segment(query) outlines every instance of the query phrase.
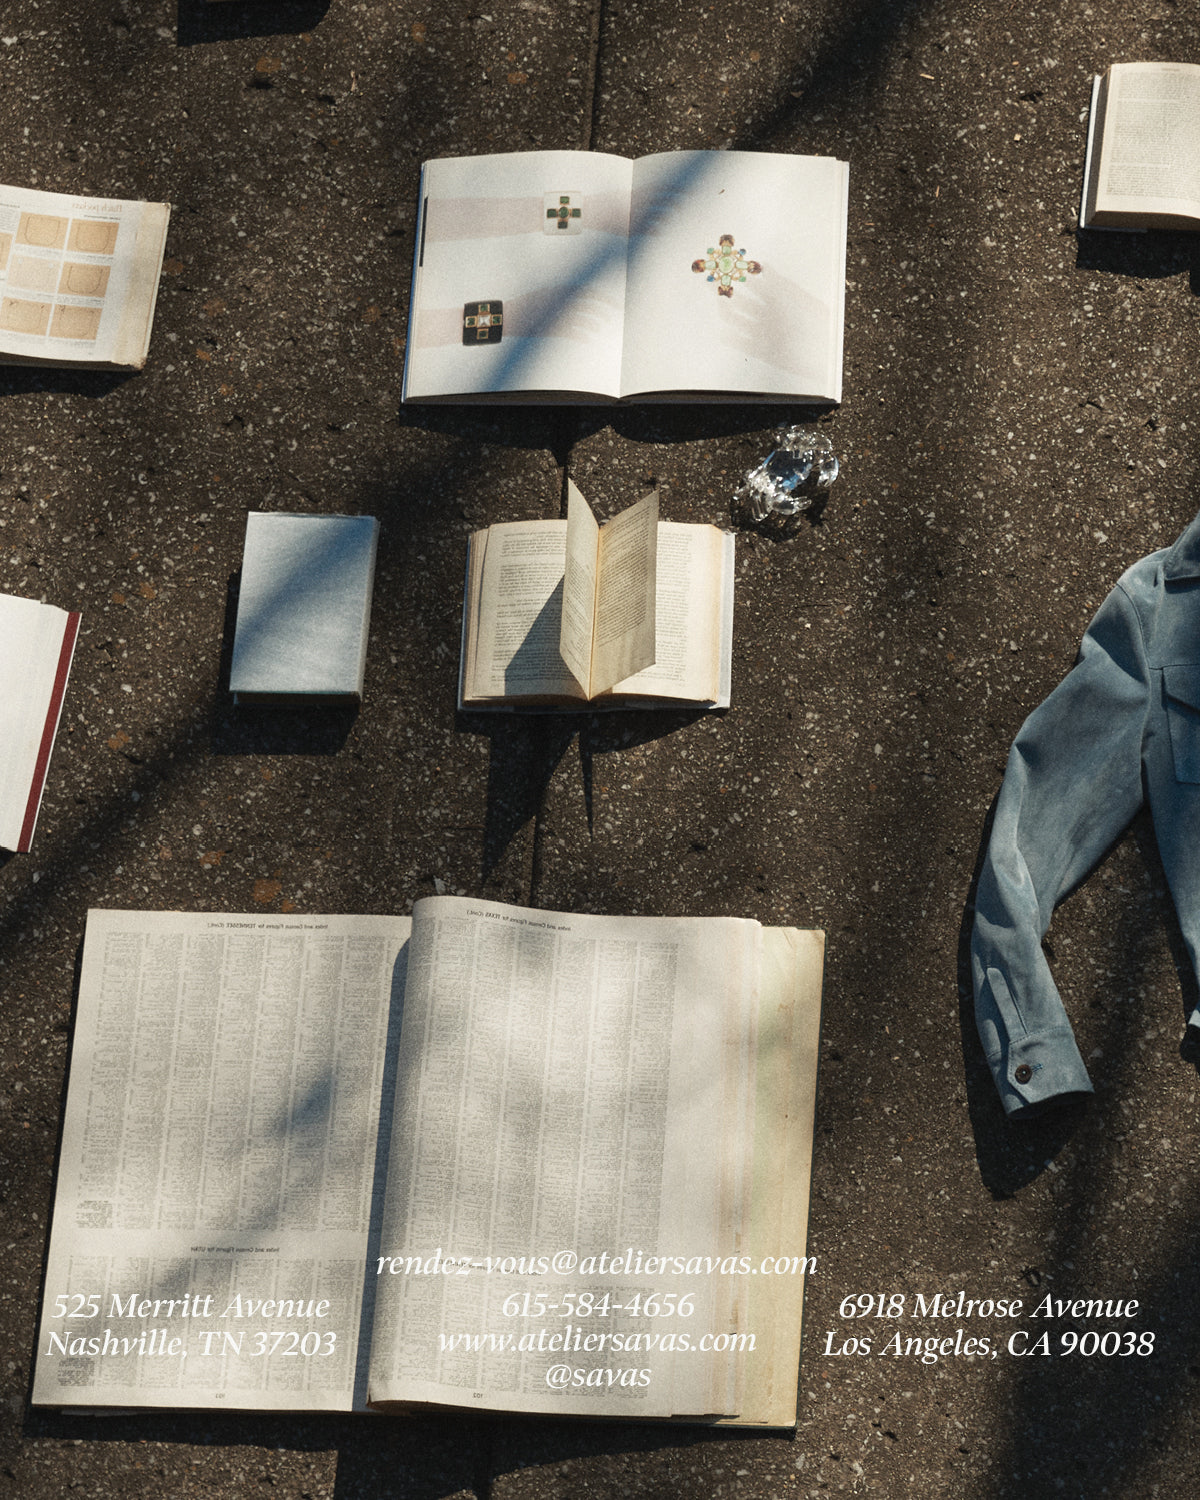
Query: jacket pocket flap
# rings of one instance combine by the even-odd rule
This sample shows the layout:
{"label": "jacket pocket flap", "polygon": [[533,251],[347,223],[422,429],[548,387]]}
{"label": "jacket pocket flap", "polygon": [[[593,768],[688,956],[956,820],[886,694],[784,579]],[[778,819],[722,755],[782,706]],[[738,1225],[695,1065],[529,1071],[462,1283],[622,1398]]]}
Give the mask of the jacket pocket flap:
{"label": "jacket pocket flap", "polygon": [[1200,664],[1177,664],[1165,666],[1163,670],[1164,686],[1167,697],[1200,713]]}

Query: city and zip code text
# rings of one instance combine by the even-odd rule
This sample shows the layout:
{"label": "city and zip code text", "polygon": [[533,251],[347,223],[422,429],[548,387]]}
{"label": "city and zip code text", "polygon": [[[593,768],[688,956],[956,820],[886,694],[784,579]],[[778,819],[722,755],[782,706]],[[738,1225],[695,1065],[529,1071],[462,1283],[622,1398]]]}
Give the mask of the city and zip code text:
{"label": "city and zip code text", "polygon": [[1154,1353],[1155,1335],[1153,1331],[1123,1330],[1066,1330],[1055,1337],[1048,1331],[1014,1330],[1002,1345],[995,1345],[990,1335],[967,1336],[961,1327],[952,1335],[934,1336],[904,1335],[897,1329],[880,1348],[872,1335],[843,1337],[832,1331],[827,1332],[822,1353],[827,1356],[868,1357],[872,1355],[919,1358],[923,1363],[932,1364],[943,1358],[997,1358],[1001,1352],[1014,1356],[1147,1357]]}

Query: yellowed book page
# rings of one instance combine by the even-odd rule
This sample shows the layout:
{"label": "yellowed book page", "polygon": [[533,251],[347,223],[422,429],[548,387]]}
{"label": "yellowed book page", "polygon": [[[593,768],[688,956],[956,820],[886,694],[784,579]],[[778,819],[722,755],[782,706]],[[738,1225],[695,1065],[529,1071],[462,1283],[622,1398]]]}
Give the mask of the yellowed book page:
{"label": "yellowed book page", "polygon": [[531,696],[583,697],[582,691],[559,651],[567,521],[538,521],[524,523],[500,523],[487,529],[481,568],[472,697],[490,699]]}
{"label": "yellowed book page", "polygon": [[597,575],[600,528],[587,502],[572,481],[568,480],[568,507],[560,636],[560,654],[585,696],[591,696],[592,655],[596,612]]}
{"label": "yellowed book page", "polygon": [[156,305],[170,212],[170,205],[149,203],[144,205],[131,258],[125,301],[121,316],[121,324],[112,357],[114,364],[142,368],[147,356],[153,318]]}
{"label": "yellowed book page", "polygon": [[609,689],[617,683],[654,664],[656,657],[656,561],[659,506],[657,492],[652,492],[607,523],[600,531],[598,550],[598,573],[590,697]]}
{"label": "yellowed book page", "polygon": [[764,930],[760,1014],[757,1040],[755,1162],[750,1200],[753,1206],[744,1251],[750,1268],[742,1357],[745,1363],[743,1399],[736,1425],[790,1427],[795,1425],[805,1276],[816,1273],[816,1258],[807,1256],[807,1238],[824,954],[824,933],[779,927]]}
{"label": "yellowed book page", "polygon": [[608,918],[533,911],[459,898],[433,898],[416,906],[400,1058],[372,1355],[371,1400],[380,1403],[437,1403],[481,1409],[637,1417],[712,1416],[728,1410],[729,1357],[701,1345],[702,1336],[730,1332],[716,1317],[731,1270],[730,1190],[743,1144],[725,1123],[745,1118],[744,1100],[726,1098],[731,1040],[758,999],[744,990],[758,945],[758,924],[730,919]]}
{"label": "yellowed book page", "polygon": [[1178,63],[1131,63],[1114,65],[1109,72],[1095,211],[1100,218],[1112,213],[1131,214],[1140,219],[1188,221],[1200,218],[1200,65]]}
{"label": "yellowed book page", "polygon": [[[741,975],[734,983],[743,1002],[739,1009],[730,1008],[723,1040],[724,1087],[723,1091],[721,1208],[723,1269],[714,1284],[713,1328],[729,1339],[739,1342],[746,1327],[748,1284],[741,1262],[752,1212],[751,1196],[755,1155],[756,1084],[763,930],[756,926],[753,943],[743,944],[739,952],[730,951],[727,962],[741,964]],[[735,1355],[725,1368],[724,1407],[731,1412],[742,1412],[745,1401],[745,1361]]]}
{"label": "yellowed book page", "polygon": [[722,576],[722,534],[717,527],[660,521],[657,535],[656,582],[656,657],[653,665],[614,684],[613,695],[638,694],[704,702],[719,697]]}

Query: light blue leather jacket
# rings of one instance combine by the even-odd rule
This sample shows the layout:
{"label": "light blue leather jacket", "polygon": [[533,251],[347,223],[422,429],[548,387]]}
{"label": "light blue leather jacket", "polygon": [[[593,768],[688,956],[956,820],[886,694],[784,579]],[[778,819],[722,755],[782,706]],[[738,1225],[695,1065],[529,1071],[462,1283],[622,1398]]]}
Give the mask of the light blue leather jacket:
{"label": "light blue leather jacket", "polygon": [[[1024,724],[1011,750],[979,885],[971,951],[977,1026],[1006,1112],[1019,1115],[1063,1094],[1093,1091],[1041,946],[1056,903],[1085,876],[1146,800],[1193,969],[1200,952],[1200,515],[1172,547],[1141,559],[1123,575],[1088,627],[1075,668]],[[1200,1008],[1188,1023],[1200,1028]]]}

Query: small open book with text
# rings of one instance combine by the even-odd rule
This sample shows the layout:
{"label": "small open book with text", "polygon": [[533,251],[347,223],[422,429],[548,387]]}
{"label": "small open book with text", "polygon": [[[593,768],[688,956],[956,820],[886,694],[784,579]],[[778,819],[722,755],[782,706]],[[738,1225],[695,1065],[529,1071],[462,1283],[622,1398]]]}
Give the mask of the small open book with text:
{"label": "small open book with text", "polygon": [[496,524],[471,536],[468,549],[458,707],[471,710],[531,707],[590,710],[691,704],[726,708],[730,702],[735,538],[715,526],[658,521],[658,495],[653,492],[601,527],[575,485],[568,480],[568,519]]}
{"label": "small open book with text", "polygon": [[1080,228],[1200,230],[1200,179],[1197,175],[1197,141],[1200,137],[1200,65],[1191,63],[1147,62],[1115,64],[1093,81],[1080,219]]}
{"label": "small open book with text", "polygon": [[795,1426],[824,935],[738,919],[578,916],[450,896],[417,902],[412,917],[90,911],[87,921],[33,1390],[35,1406],[333,1411],[437,1408]]}

